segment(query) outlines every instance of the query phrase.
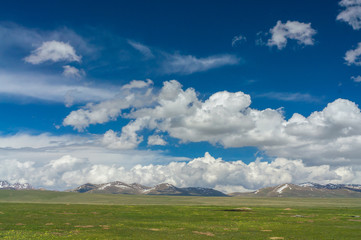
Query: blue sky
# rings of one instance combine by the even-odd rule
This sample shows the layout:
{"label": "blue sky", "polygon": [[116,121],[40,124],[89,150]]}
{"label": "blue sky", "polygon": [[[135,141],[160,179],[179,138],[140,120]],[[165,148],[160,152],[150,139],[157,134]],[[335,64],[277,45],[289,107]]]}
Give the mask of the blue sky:
{"label": "blue sky", "polygon": [[0,179],[11,181],[29,182],[35,186],[53,189],[63,189],[87,182],[99,183],[116,180],[142,183],[148,185],[169,182],[178,186],[197,186],[212,187],[226,192],[250,190],[274,184],[311,181],[321,182],[359,183],[361,179],[360,151],[361,147],[360,77],[361,35],[361,0],[326,1],[246,1],[94,1],[90,2],[80,1],[4,1],[0,10],[0,107],[3,113],[0,123],[0,162],[5,166],[0,172]]}

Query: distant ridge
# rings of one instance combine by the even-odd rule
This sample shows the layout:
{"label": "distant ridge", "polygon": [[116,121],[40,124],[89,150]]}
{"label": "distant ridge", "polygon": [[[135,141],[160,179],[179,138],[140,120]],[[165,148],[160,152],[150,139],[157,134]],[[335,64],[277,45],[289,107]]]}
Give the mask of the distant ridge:
{"label": "distant ridge", "polygon": [[326,184],[324,185],[315,183],[307,182],[308,183],[297,184],[299,185],[287,183],[271,187],[262,188],[256,191],[247,193],[233,193],[229,195],[233,196],[237,196],[260,197],[361,197],[361,185],[357,184]]}
{"label": "distant ridge", "polygon": [[192,187],[184,188],[179,188],[167,183],[163,183],[152,187],[145,186],[136,183],[128,184],[118,181],[108,183],[100,184],[95,184],[87,183],[69,191],[73,192],[86,193],[96,193],[119,194],[123,194],[146,195],[165,195],[188,196],[227,196],[227,195],[219,191],[209,188]]}
{"label": "distant ridge", "polygon": [[0,189],[15,190],[29,190],[34,188],[28,183],[21,184],[19,183],[10,184],[9,182],[2,180],[0,180]]}

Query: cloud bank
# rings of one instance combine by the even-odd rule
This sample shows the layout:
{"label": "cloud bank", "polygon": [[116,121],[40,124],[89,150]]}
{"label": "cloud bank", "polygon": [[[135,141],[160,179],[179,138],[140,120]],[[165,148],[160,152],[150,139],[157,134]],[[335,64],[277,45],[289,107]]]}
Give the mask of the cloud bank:
{"label": "cloud bank", "polygon": [[214,188],[226,192],[252,190],[272,185],[281,184],[287,182],[298,183],[310,181],[324,183],[349,183],[361,181],[361,172],[353,170],[351,167],[344,167],[332,168],[328,165],[315,166],[311,167],[307,166],[300,160],[290,160],[283,158],[278,158],[271,162],[264,162],[260,160],[247,164],[241,161],[226,162],[221,159],[216,159],[207,152],[204,157],[196,158],[188,162],[174,162],[164,165],[137,165],[128,170],[120,166],[112,166],[101,164],[92,164],[85,159],[80,159],[69,155],[65,155],[57,159],[52,160],[45,164],[38,166],[33,162],[29,161],[21,162],[17,160],[5,160],[1,161],[0,178],[15,182],[29,182],[38,187],[43,187],[55,189],[69,189],[88,182],[95,183],[103,183],[111,181],[123,181],[129,183],[135,182],[150,186],[165,182],[173,184],[179,187],[185,187],[194,186]]}

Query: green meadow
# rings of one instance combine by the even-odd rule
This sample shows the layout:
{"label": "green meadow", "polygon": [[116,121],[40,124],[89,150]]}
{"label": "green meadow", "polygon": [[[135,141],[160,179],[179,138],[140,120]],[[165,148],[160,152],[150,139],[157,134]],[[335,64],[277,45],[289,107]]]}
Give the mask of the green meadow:
{"label": "green meadow", "polygon": [[253,239],[360,239],[361,233],[361,199],[337,198],[255,198],[233,197],[191,197],[88,194],[42,191],[21,191],[1,190],[0,195],[0,239]]}

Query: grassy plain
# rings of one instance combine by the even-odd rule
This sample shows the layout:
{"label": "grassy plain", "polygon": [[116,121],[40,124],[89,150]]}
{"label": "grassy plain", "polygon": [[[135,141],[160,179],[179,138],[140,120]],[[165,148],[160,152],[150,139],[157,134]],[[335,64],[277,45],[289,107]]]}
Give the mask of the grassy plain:
{"label": "grassy plain", "polygon": [[0,239],[253,239],[360,239],[361,233],[361,199],[281,198],[261,198],[215,197],[142,196],[87,194],[40,191],[8,191],[2,190],[0,194]]}

